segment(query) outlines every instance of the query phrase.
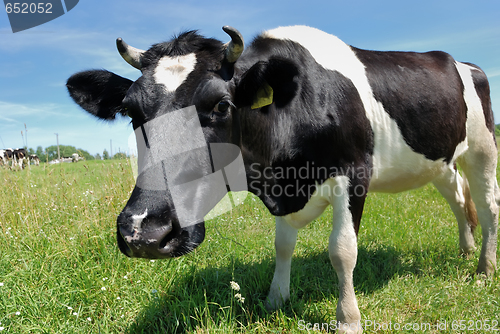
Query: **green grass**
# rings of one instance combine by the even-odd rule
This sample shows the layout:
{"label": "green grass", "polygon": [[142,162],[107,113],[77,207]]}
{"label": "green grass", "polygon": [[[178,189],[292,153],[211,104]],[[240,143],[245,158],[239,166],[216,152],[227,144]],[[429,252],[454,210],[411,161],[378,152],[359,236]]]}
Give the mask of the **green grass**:
{"label": "green grass", "polygon": [[[115,219],[125,204],[134,184],[128,160],[116,161],[93,161],[42,167],[16,172],[0,169],[0,284],[0,333],[298,333],[300,324],[330,323],[335,317],[338,281],[329,261],[327,247],[330,230],[331,209],[301,231],[292,263],[291,284],[291,300],[280,311],[266,312],[264,304],[274,270],[274,219],[254,196],[250,196],[245,203],[226,215],[206,223],[207,235],[203,244],[191,254],[178,259],[153,261],[127,258],[117,250],[115,238]],[[484,280],[474,276],[479,252],[470,258],[459,256],[458,229],[446,202],[431,185],[415,191],[395,195],[369,194],[359,236],[359,253],[354,282],[362,318],[380,323],[447,324],[447,330],[430,330],[434,333],[482,333],[480,330],[451,330],[452,322],[462,320],[500,320],[500,274]],[[237,281],[245,303],[237,301],[229,281]],[[477,245],[481,244],[480,229],[476,233]],[[393,331],[380,329],[377,333],[388,333]]]}

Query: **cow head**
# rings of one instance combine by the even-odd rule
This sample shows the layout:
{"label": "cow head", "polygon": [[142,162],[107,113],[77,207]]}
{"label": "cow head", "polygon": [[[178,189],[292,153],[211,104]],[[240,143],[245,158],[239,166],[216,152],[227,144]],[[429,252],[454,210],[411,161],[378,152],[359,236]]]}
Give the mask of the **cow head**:
{"label": "cow head", "polygon": [[[195,107],[204,139],[210,147],[213,143],[230,143],[240,147],[246,167],[252,160],[264,165],[269,162],[268,154],[269,149],[265,149],[266,154],[256,154],[255,147],[271,147],[265,136],[271,132],[272,123],[263,119],[269,115],[265,111],[271,102],[278,108],[288,103],[295,93],[296,87],[293,80],[298,68],[276,55],[269,56],[270,48],[266,45],[256,45],[255,41],[244,56],[240,57],[244,48],[241,34],[233,28],[226,26],[222,29],[231,37],[231,41],[225,44],[217,40],[204,38],[195,32],[186,32],[171,41],[154,45],[145,52],[127,45],[121,38],[117,40],[118,51],[128,63],[142,72],[142,76],[134,82],[104,70],[96,70],[77,73],[68,80],[67,87],[72,98],[85,110],[101,119],[113,120],[117,114],[130,116],[136,135],[152,122],[174,114],[182,109]],[[117,219],[117,237],[120,250],[129,257],[164,258],[180,256],[191,251],[203,241],[205,232],[204,221],[188,226],[180,225],[178,208],[174,205],[170,187],[154,188],[166,173],[160,168],[152,168],[139,175],[129,201]],[[274,200],[267,200],[263,191],[261,198],[273,214],[282,214]],[[189,166],[189,161],[184,158],[175,159],[178,166]],[[196,173],[187,168],[176,168],[182,170],[180,174]],[[185,179],[195,179],[196,175],[180,175]],[[260,143],[253,138],[260,138]]]}
{"label": "cow head", "polygon": [[[144,124],[187,107],[195,106],[206,143],[239,143],[238,115],[233,102],[234,90],[234,64],[243,51],[243,40],[240,33],[231,27],[223,27],[224,31],[230,35],[231,41],[226,44],[216,40],[204,38],[192,31],[184,33],[171,41],[154,45],[147,52],[129,46],[121,38],[117,39],[117,49],[128,63],[142,72],[142,76],[134,82],[104,70],[95,70],[77,73],[68,79],[67,86],[71,97],[86,111],[104,120],[113,120],[117,114],[127,115],[131,118],[134,130],[140,129]],[[117,237],[119,248],[125,255],[133,257],[160,258],[176,257],[188,253],[198,246],[204,240],[205,230],[204,221],[188,226],[182,226],[179,221],[169,188],[152,189],[137,184],[154,184],[162,181],[157,179],[161,174],[157,168],[151,168],[138,176],[137,182],[129,200],[117,219]]]}

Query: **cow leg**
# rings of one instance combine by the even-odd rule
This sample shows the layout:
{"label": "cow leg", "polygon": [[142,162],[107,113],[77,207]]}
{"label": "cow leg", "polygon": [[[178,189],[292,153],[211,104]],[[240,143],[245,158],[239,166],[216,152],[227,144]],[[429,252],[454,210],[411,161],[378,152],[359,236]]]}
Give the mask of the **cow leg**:
{"label": "cow leg", "polygon": [[[336,183],[333,189],[333,194],[330,200],[333,207],[333,228],[329,240],[329,254],[331,262],[337,274],[339,282],[339,298],[336,313],[337,321],[340,327],[338,333],[354,333],[361,332],[361,327],[360,322],[361,318],[355,295],[353,281],[353,273],[357,259],[357,235],[356,230],[359,225],[359,221],[355,222],[352,217],[360,218],[366,193],[359,197],[353,196],[349,197],[349,179],[344,176],[334,178]],[[351,208],[356,208],[355,212],[351,212]]]}
{"label": "cow leg", "polygon": [[289,289],[291,261],[296,242],[298,229],[305,227],[312,221],[322,214],[325,209],[331,202],[327,199],[330,193],[327,189],[331,189],[330,182],[328,179],[325,183],[317,187],[315,192],[302,210],[282,217],[276,217],[276,235],[275,239],[276,257],[276,265],[275,272],[266,304],[268,309],[275,309],[281,307],[285,301],[289,299],[290,294]]}
{"label": "cow leg", "polygon": [[462,253],[467,254],[473,253],[476,249],[473,236],[474,229],[477,225],[477,213],[471,198],[467,180],[462,178],[457,170],[453,168],[448,168],[445,173],[433,181],[433,183],[441,194],[447,201],[457,220],[459,231],[459,240]]}
{"label": "cow leg", "polygon": [[500,191],[496,179],[496,173],[497,153],[493,143],[488,150],[484,146],[482,150],[467,152],[463,159],[459,161],[469,182],[471,195],[476,207],[477,213],[482,230],[482,245],[477,272],[489,275],[493,274],[496,268],[497,235],[500,198]]}
{"label": "cow leg", "polygon": [[285,301],[289,300],[290,294],[289,290],[290,282],[291,261],[296,243],[298,229],[289,225],[286,221],[284,217],[276,217],[276,234],[275,238],[276,260],[276,264],[275,271],[267,301],[266,306],[269,309],[276,309],[281,307]]}

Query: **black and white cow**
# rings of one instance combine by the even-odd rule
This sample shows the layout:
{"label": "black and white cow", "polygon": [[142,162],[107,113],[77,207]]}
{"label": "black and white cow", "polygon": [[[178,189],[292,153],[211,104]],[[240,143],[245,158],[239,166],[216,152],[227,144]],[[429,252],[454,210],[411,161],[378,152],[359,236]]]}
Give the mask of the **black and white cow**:
{"label": "black and white cow", "polygon": [[14,150],[10,148],[5,149],[1,150],[0,149],[0,154],[2,159],[2,163],[6,166],[8,166],[11,162],[13,165],[14,154]]}
{"label": "black and white cow", "polygon": [[32,162],[36,165],[34,166],[39,166],[40,162],[40,158],[35,154],[33,154],[28,156],[28,161]]}
{"label": "black and white cow", "polygon": [[[357,256],[357,236],[367,191],[398,192],[416,188],[432,182],[448,202],[458,221],[461,251],[468,254],[475,249],[473,234],[478,219],[482,226],[483,243],[477,271],[489,275],[496,269],[497,230],[500,193],[496,180],[497,150],[494,135],[494,123],[486,75],[475,65],[456,61],[447,53],[434,51],[429,53],[367,51],[347,45],[336,37],[310,27],[296,26],[279,28],[259,34],[244,51],[242,35],[230,26],[222,28],[232,37],[228,44],[202,37],[195,32],[185,32],[169,42],[157,44],[144,51],[129,46],[120,39],[116,40],[118,49],[124,59],[142,72],[142,76],[134,82],[104,70],[76,73],[66,82],[70,95],[82,108],[101,119],[113,120],[116,114],[130,115],[134,129],[157,117],[188,106],[195,105],[206,141],[234,143],[241,149],[250,191],[256,194],[276,218],[276,267],[267,302],[270,307],[278,307],[289,298],[290,267],[298,230],[317,218],[329,204],[333,206],[333,228],[329,241],[330,260],[338,275],[340,292],[337,308],[337,320],[346,324],[358,323],[360,317],[353,285],[353,273]],[[117,222],[117,237],[120,250],[130,257],[166,258],[180,256],[191,251],[203,241],[205,232],[204,222],[181,229],[168,191],[147,191],[136,186]],[[461,176],[455,167],[456,162],[461,166],[467,179]]]}
{"label": "black and white cow", "polygon": [[6,150],[2,149],[1,151],[0,149],[0,163],[2,163],[2,165],[7,165],[7,154]]}
{"label": "black and white cow", "polygon": [[12,167],[14,167],[16,164],[22,171],[24,164],[25,158],[27,157],[27,153],[25,149],[23,148],[16,148],[13,152],[13,163]]}

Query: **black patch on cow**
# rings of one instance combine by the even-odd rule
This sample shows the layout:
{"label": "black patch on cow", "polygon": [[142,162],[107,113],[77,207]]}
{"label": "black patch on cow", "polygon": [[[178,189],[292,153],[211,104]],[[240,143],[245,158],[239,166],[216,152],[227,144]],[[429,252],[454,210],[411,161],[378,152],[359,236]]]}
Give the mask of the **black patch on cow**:
{"label": "black patch on cow", "polygon": [[113,73],[103,70],[94,70],[90,71],[80,72],[73,75],[69,78],[66,85],[70,95],[77,104],[93,115],[101,119],[109,120],[113,120],[118,113],[126,116],[126,110],[122,105],[122,101],[126,95],[128,90],[133,82],[130,80],[119,76]]}
{"label": "black patch on cow", "polygon": [[430,160],[437,160],[442,159],[449,163],[453,156],[457,145],[466,138],[466,125],[467,109],[463,96],[464,87],[455,65],[452,57],[446,53],[437,51],[425,53],[403,52],[385,52],[361,50],[353,47],[354,52],[365,66],[368,79],[376,100],[382,103],[386,112],[395,120],[407,144],[416,152],[422,154]]}
{"label": "black patch on cow", "polygon": [[[316,184],[321,184],[328,178],[343,175],[348,176],[354,184],[369,184],[371,164],[371,157],[373,153],[373,133],[363,107],[358,91],[350,80],[338,72],[327,70],[318,64],[307,50],[295,42],[258,37],[239,61],[243,74],[236,88],[236,102],[241,111],[242,152],[246,167],[249,190],[261,198],[272,214],[280,216],[299,211],[304,207],[316,189]],[[274,103],[261,109],[252,110],[250,107],[256,92],[263,82],[267,82],[275,92]],[[361,210],[365,192],[360,203],[353,203],[352,210]]]}

